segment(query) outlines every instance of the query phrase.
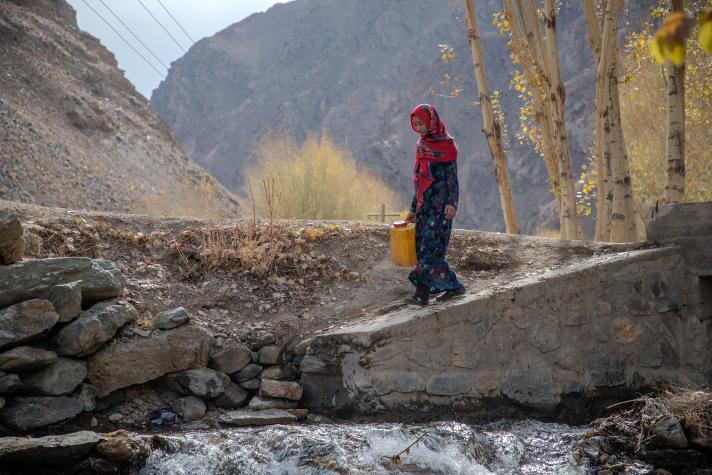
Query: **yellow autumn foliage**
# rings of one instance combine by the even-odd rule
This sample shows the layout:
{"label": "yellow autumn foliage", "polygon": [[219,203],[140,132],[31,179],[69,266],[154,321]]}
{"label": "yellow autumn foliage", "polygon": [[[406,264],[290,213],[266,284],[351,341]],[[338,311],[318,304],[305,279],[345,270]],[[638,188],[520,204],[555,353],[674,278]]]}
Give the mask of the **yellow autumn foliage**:
{"label": "yellow autumn foliage", "polygon": [[359,166],[350,151],[337,145],[326,135],[319,137],[311,135],[300,145],[284,132],[269,132],[258,146],[256,166],[248,171],[249,180],[245,190],[245,195],[252,196],[260,214],[267,217],[270,213],[270,200],[273,204],[273,216],[277,218],[326,219],[352,219],[365,220],[368,213],[378,212],[384,203],[389,211],[401,204],[396,194],[371,172]]}
{"label": "yellow autumn foliage", "polygon": [[[649,28],[629,36],[625,49],[623,70],[627,71],[620,84],[622,122],[630,160],[632,182],[636,199],[642,205],[653,204],[663,198],[666,179],[665,149],[666,145],[666,87],[664,74],[649,53],[648,44],[653,36]],[[710,145],[712,122],[712,57],[705,53],[697,42],[690,41],[687,46],[685,91],[686,133],[685,156],[686,176],[685,201],[712,200],[712,155]]]}

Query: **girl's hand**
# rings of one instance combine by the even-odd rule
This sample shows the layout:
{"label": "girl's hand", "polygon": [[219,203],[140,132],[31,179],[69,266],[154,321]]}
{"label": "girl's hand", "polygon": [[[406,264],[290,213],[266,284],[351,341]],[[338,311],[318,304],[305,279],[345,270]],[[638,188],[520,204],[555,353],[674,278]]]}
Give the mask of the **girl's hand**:
{"label": "girl's hand", "polygon": [[405,221],[409,223],[413,223],[415,220],[416,213],[412,211],[409,211],[405,219]]}
{"label": "girl's hand", "polygon": [[446,205],[445,210],[445,215],[446,219],[452,219],[455,217],[457,210],[454,206],[450,205]]}

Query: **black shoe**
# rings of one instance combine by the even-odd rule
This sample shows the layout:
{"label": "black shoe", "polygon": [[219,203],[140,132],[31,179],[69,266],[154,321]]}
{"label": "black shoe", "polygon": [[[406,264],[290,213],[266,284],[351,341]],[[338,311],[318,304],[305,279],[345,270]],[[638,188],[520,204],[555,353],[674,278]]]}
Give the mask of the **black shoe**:
{"label": "black shoe", "polygon": [[429,302],[428,296],[424,298],[418,295],[414,295],[405,299],[405,303],[412,304],[422,306],[427,306]]}
{"label": "black shoe", "polygon": [[416,304],[414,305],[424,306],[428,305],[429,299],[429,288],[423,285],[418,285],[414,296],[406,298],[405,301],[410,304]]}
{"label": "black shoe", "polygon": [[450,300],[459,297],[466,295],[466,289],[463,285],[463,287],[456,289],[447,291],[441,295],[436,298],[437,302],[442,302]]}

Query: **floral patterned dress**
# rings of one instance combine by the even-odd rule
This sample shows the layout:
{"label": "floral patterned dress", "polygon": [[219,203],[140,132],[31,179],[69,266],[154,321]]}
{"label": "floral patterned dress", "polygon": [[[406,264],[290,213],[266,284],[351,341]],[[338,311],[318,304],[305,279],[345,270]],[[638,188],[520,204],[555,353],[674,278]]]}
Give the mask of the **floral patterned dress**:
{"label": "floral patterned dress", "polygon": [[431,294],[463,288],[463,286],[449,266],[446,258],[453,220],[445,219],[445,208],[448,204],[458,208],[459,188],[457,176],[457,161],[441,163],[430,163],[430,172],[434,181],[424,192],[421,206],[417,208],[417,197],[414,196],[410,210],[416,213],[416,251],[418,263],[415,269],[409,274],[409,280],[415,285],[421,284],[427,286]]}

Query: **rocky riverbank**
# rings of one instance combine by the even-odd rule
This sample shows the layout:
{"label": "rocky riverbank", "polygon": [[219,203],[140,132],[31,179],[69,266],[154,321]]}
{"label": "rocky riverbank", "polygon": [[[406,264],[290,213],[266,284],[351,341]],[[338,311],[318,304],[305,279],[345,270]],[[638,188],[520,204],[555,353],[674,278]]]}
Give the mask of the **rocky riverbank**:
{"label": "rocky riverbank", "polygon": [[577,447],[577,456],[580,461],[589,461],[596,467],[599,475],[608,475],[625,472],[633,467],[658,475],[679,474],[693,474],[706,475],[712,473],[712,391],[672,388],[622,404],[618,407],[628,407],[623,411],[594,421],[592,430],[585,435]]}

